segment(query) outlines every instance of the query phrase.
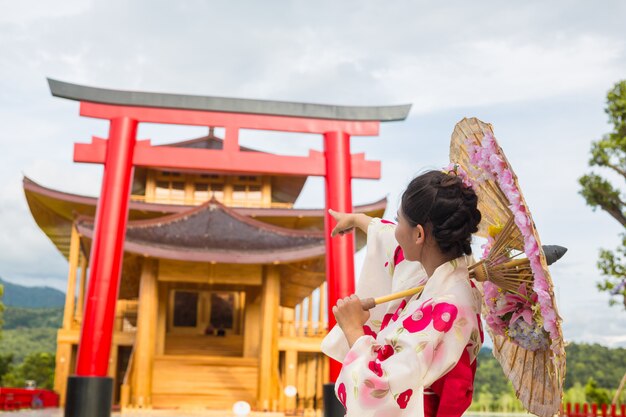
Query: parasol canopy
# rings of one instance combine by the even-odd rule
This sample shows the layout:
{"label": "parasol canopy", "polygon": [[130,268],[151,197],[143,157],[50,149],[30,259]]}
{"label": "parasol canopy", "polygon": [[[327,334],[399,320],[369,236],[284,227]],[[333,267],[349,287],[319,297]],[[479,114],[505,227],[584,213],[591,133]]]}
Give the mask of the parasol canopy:
{"label": "parasol canopy", "polygon": [[470,268],[470,275],[483,283],[484,300],[483,315],[487,323],[488,331],[494,343],[494,355],[501,365],[505,374],[512,383],[517,396],[528,411],[541,417],[553,417],[558,411],[561,403],[565,373],[565,351],[559,316],[555,302],[552,283],[538,233],[520,189],[516,176],[494,136],[492,126],[474,118],[460,120],[455,127],[452,136],[450,150],[450,160],[461,168],[459,172],[465,175],[477,193],[482,219],[477,235],[488,239],[483,248],[482,259]]}

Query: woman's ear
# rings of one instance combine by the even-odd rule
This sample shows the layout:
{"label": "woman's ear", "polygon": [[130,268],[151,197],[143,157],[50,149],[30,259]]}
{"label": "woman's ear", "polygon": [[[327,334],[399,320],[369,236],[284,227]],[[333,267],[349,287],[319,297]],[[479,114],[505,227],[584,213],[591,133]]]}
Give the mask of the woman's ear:
{"label": "woman's ear", "polygon": [[423,244],[425,239],[425,233],[424,229],[422,225],[419,224],[413,228],[413,239],[416,245],[417,244]]}

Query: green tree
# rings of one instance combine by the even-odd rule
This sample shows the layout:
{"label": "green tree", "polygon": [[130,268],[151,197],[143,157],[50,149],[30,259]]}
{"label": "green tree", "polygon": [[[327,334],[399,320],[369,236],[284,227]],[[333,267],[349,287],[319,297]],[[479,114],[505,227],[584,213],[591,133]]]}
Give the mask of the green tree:
{"label": "green tree", "polygon": [[23,363],[18,366],[12,367],[10,371],[2,378],[2,385],[6,386],[21,387],[25,386],[25,381],[30,380],[34,380],[39,388],[43,388],[52,389],[54,380],[55,356],[49,353],[37,353],[29,355],[25,358]]}
{"label": "green tree", "polygon": [[601,404],[610,404],[609,391],[603,388],[599,388],[596,381],[592,378],[589,378],[584,388],[586,398],[590,403]]}
{"label": "green tree", "polygon": [[6,354],[4,355],[0,354],[0,382],[6,373],[7,374],[11,369],[11,368],[13,361],[13,355],[11,354]]}
{"label": "green tree", "polygon": [[478,395],[476,402],[477,407],[479,411],[484,412],[492,411],[493,407],[494,397],[490,392],[486,391],[481,391]]}
{"label": "green tree", "polygon": [[580,382],[576,382],[571,388],[567,389],[564,393],[564,403],[573,403],[571,404],[579,403],[581,404],[587,402],[585,391],[585,389]]}
{"label": "green tree", "polygon": [[[615,185],[615,181],[626,181],[626,80],[616,83],[607,95],[607,106],[605,110],[613,127],[613,132],[607,134],[600,140],[592,142],[589,166],[600,168],[613,177],[618,178],[613,182],[593,171],[579,179],[582,188],[580,193],[594,210],[598,207],[606,212],[626,228],[626,205],[621,186]],[[607,291],[613,296],[621,296],[623,305],[626,309],[626,233],[622,233],[622,245],[613,251],[601,249],[597,265],[605,279],[596,286],[601,291]],[[609,304],[617,304],[616,300],[612,297]]]}

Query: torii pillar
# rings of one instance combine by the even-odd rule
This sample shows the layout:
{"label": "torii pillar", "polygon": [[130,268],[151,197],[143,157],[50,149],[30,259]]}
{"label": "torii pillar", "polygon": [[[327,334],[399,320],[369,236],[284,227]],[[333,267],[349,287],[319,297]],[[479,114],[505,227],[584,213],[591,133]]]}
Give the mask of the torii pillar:
{"label": "torii pillar", "polygon": [[[365,161],[364,154],[350,154],[350,136],[378,136],[380,122],[405,120],[411,105],[376,107],[355,107],[135,92],[101,89],[48,80],[53,96],[79,101],[81,116],[110,120],[108,140],[94,138],[90,144],[75,144],[74,162],[104,163],[102,189],[97,208],[89,271],[89,282],[77,360],[76,373],[68,378],[65,417],[110,417],[113,385],[107,374],[120,277],[133,167],[140,166],[228,173],[325,176],[326,182],[326,209],[325,222],[327,249],[326,259],[329,327],[336,323],[331,310],[337,299],[354,293],[354,237],[346,236],[329,239],[334,223],[327,210],[352,212],[351,178],[380,179],[380,161]],[[224,127],[226,131],[223,150],[154,147],[147,141],[136,141],[137,128],[140,122]],[[286,156],[239,151],[238,135],[240,129],[253,129],[321,134],[324,138],[324,153],[311,151],[307,157]],[[335,382],[342,365],[331,360],[331,383]],[[330,383],[328,393],[334,397]]]}

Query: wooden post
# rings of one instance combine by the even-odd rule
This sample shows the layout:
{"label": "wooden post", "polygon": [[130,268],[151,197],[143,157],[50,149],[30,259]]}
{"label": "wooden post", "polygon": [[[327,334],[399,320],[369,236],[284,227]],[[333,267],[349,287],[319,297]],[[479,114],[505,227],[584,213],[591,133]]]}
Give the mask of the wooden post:
{"label": "wooden post", "polygon": [[135,373],[136,377],[134,381],[135,386],[131,388],[132,403],[141,408],[151,408],[151,404],[153,364],[155,354],[156,340],[156,329],[157,327],[155,318],[158,312],[158,297],[156,263],[153,259],[144,258],[142,268],[140,283],[139,301],[137,323],[137,330],[134,349],[135,353]]}
{"label": "wooden post", "polygon": [[[297,364],[298,352],[294,350],[287,350],[285,353],[285,386],[293,386],[297,388]],[[296,397],[295,396],[291,397],[286,397],[286,409],[285,411],[294,414],[296,409]]]}
{"label": "wooden post", "polygon": [[307,353],[306,372],[306,391],[307,395],[306,408],[310,410],[314,409],[314,400],[316,396],[316,377],[317,379],[316,370],[316,353]]}
{"label": "wooden post", "polygon": [[76,308],[76,312],[75,316],[77,322],[82,323],[84,304],[85,288],[88,264],[86,256],[81,252],[80,257],[80,268],[81,270],[79,283],[78,298]]}
{"label": "wooden post", "polygon": [[72,346],[70,343],[59,343],[57,346],[55,372],[54,385],[54,389],[59,395],[60,406],[62,407],[65,405],[66,393],[67,379],[71,372]]}
{"label": "wooden post", "polygon": [[156,340],[155,355],[163,355],[165,351],[165,343],[167,323],[167,301],[168,297],[167,284],[160,283],[160,288],[157,288],[158,296],[158,304],[157,323]]}
{"label": "wooden post", "polygon": [[313,294],[311,293],[307,299],[307,310],[308,315],[307,332],[307,336],[311,337],[312,336],[314,335],[313,312]]}
{"label": "wooden post", "polygon": [[319,289],[319,307],[318,330],[318,334],[325,335],[328,330],[326,321],[323,314],[327,311],[326,301],[327,291],[326,286],[326,282],[323,282]]}
{"label": "wooden post", "polygon": [[[118,375],[117,374],[118,350],[119,350],[118,346],[114,341],[112,344],[109,362],[108,372],[108,376],[113,379],[113,386],[115,387],[117,384]],[[114,404],[118,398],[115,398],[115,390],[114,388],[113,397]]]}
{"label": "wooden post", "polygon": [[286,326],[286,330],[283,332],[282,336],[291,337],[296,337],[295,322],[295,309],[293,308],[283,307],[284,315],[284,326]]}
{"label": "wooden post", "polygon": [[260,297],[258,295],[254,296],[250,294],[246,297],[246,302],[244,316],[244,340],[243,357],[255,357],[260,358],[259,348],[260,340],[261,308]]}
{"label": "wooden post", "polygon": [[303,310],[304,299],[297,307],[298,316],[297,319],[297,328],[296,326],[297,332],[297,336],[304,336],[304,316],[303,318],[304,308]]}
{"label": "wooden post", "polygon": [[272,406],[272,394],[275,390],[271,383],[274,379],[274,375],[278,367],[278,339],[277,335],[278,311],[280,296],[280,278],[277,268],[270,266],[265,266],[264,270],[263,291],[261,305],[261,336],[259,365],[258,402],[257,407],[261,410],[270,410]]}
{"label": "wooden post", "polygon": [[262,179],[262,207],[267,207],[267,208],[271,207],[271,177],[267,176],[263,176]]}
{"label": "wooden post", "polygon": [[79,236],[76,228],[72,225],[69,255],[69,267],[67,287],[63,321],[63,329],[69,330],[72,326],[74,314],[75,303],[76,281],[79,253],[80,253]]}

